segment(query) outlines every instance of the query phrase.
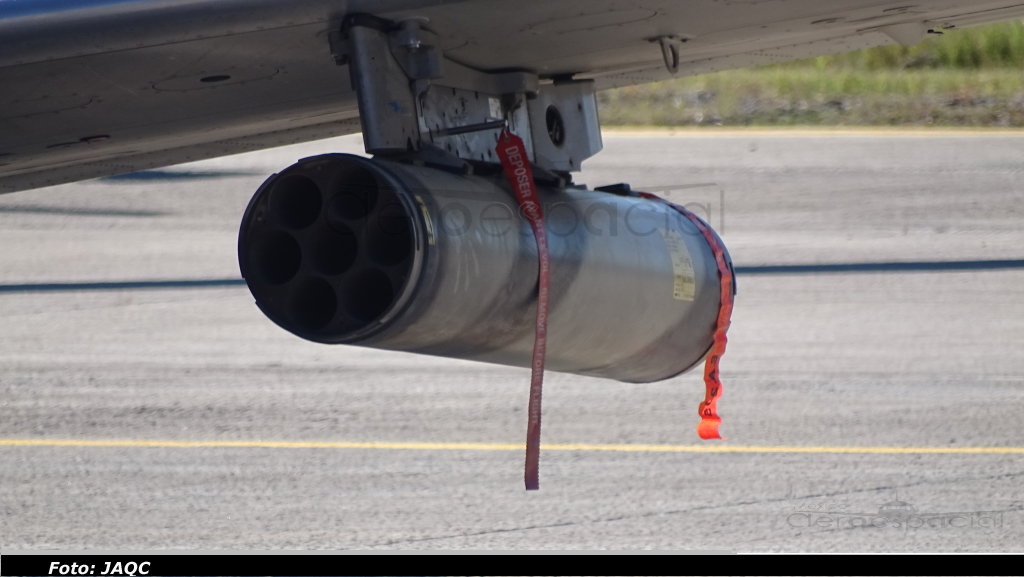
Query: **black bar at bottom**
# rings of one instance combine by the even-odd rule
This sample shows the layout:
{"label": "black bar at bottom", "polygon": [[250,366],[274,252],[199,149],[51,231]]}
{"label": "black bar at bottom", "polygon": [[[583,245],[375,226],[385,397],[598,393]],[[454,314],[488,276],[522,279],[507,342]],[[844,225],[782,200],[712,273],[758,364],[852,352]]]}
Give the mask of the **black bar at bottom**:
{"label": "black bar at bottom", "polygon": [[323,576],[348,575],[429,575],[433,573],[451,573],[452,569],[462,569],[461,565],[466,565],[464,573],[472,573],[471,568],[480,569],[468,556],[453,559],[445,556],[396,555],[393,551],[388,554],[347,554],[343,552],[280,552],[275,551],[261,553],[225,552],[170,554],[115,554],[107,555],[67,553],[39,554],[3,554],[1,576],[40,576],[71,577],[75,575],[106,577],[208,576],[215,575],[242,576]]}

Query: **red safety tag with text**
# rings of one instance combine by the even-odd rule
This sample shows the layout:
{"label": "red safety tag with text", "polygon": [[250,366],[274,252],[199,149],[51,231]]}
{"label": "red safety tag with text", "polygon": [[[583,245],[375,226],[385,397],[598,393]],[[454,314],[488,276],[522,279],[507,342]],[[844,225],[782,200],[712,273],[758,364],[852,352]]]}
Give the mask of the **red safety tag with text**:
{"label": "red safety tag with text", "polygon": [[546,350],[546,326],[548,311],[550,272],[550,261],[544,220],[541,206],[523,140],[504,129],[499,137],[496,151],[521,208],[531,225],[536,241],[539,259],[539,274],[535,341],[531,366],[532,370],[528,412],[528,426],[526,450],[525,485],[527,490],[539,489],[539,461],[542,387]]}
{"label": "red safety tag with text", "polygon": [[720,279],[720,308],[711,349],[706,359],[704,377],[706,388],[705,400],[699,405],[699,413],[701,420],[697,428],[698,435],[703,439],[722,439],[718,431],[721,420],[717,413],[717,401],[723,392],[719,371],[719,363],[725,352],[727,341],[726,333],[731,323],[731,316],[733,308],[733,275],[725,256],[724,248],[716,236],[702,220],[684,208],[648,193],[640,193],[641,197],[662,202],[675,210],[692,222],[705,238],[715,257]]}

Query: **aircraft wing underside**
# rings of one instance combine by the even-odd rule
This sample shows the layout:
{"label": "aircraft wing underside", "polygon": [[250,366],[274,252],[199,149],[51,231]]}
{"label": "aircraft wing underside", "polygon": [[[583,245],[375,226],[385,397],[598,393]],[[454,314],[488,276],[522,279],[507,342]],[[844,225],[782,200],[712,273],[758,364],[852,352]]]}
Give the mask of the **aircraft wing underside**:
{"label": "aircraft wing underside", "polygon": [[[483,71],[527,70],[544,80],[556,78],[594,79],[597,89],[646,83],[673,77],[843,52],[900,41],[909,44],[922,39],[927,31],[996,22],[1024,15],[1024,3],[1007,0],[632,0],[463,0],[0,0],[0,192],[11,192],[358,132],[361,124],[347,66],[336,64],[329,39],[349,13],[368,13],[393,21],[420,18],[447,60]],[[669,54],[677,70],[669,72]]]}

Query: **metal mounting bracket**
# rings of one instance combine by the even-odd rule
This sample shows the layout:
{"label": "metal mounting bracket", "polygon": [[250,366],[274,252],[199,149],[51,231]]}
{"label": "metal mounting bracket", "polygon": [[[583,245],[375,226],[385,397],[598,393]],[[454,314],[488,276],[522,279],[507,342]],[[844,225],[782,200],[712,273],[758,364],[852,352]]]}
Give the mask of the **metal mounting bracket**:
{"label": "metal mounting bracket", "polygon": [[531,71],[506,71],[494,73],[476,70],[445,57],[438,48],[438,38],[420,18],[396,23],[365,14],[347,16],[341,29],[329,35],[332,54],[339,65],[348,65],[352,84],[357,93],[365,149],[369,154],[417,158],[435,165],[440,155],[449,155],[449,165],[457,159],[470,171],[472,163],[498,163],[494,150],[497,136],[504,127],[524,140],[530,160],[547,171],[566,172],[579,169],[579,162],[600,150],[601,142],[592,82],[562,82],[545,84]]}

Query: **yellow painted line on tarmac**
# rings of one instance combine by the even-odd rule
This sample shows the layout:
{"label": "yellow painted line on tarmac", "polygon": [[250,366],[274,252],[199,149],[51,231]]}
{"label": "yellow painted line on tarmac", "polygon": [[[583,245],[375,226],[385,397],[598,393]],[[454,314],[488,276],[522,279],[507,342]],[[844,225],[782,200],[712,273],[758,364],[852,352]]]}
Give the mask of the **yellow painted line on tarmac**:
{"label": "yellow painted line on tarmac", "polygon": [[[306,441],[186,441],[164,440],[86,440],[64,439],[0,439],[0,446],[79,447],[137,447],[160,448],[262,448],[285,449],[371,449],[440,451],[523,451],[523,444],[493,443],[434,443],[412,442],[328,442]],[[706,445],[604,444],[547,444],[541,446],[544,451],[595,451],[618,452],[681,453],[802,453],[835,454],[1024,454],[1024,447],[854,447],[832,446],[766,446]]]}
{"label": "yellow painted line on tarmac", "polygon": [[609,136],[640,137],[715,138],[739,138],[762,137],[794,138],[835,137],[849,138],[868,137],[923,138],[1024,138],[1024,129],[966,129],[944,128],[930,129],[874,127],[848,128],[811,127],[789,128],[784,127],[774,128],[761,127],[747,128],[729,127],[731,128],[647,127],[622,127],[602,128],[602,133]]}

